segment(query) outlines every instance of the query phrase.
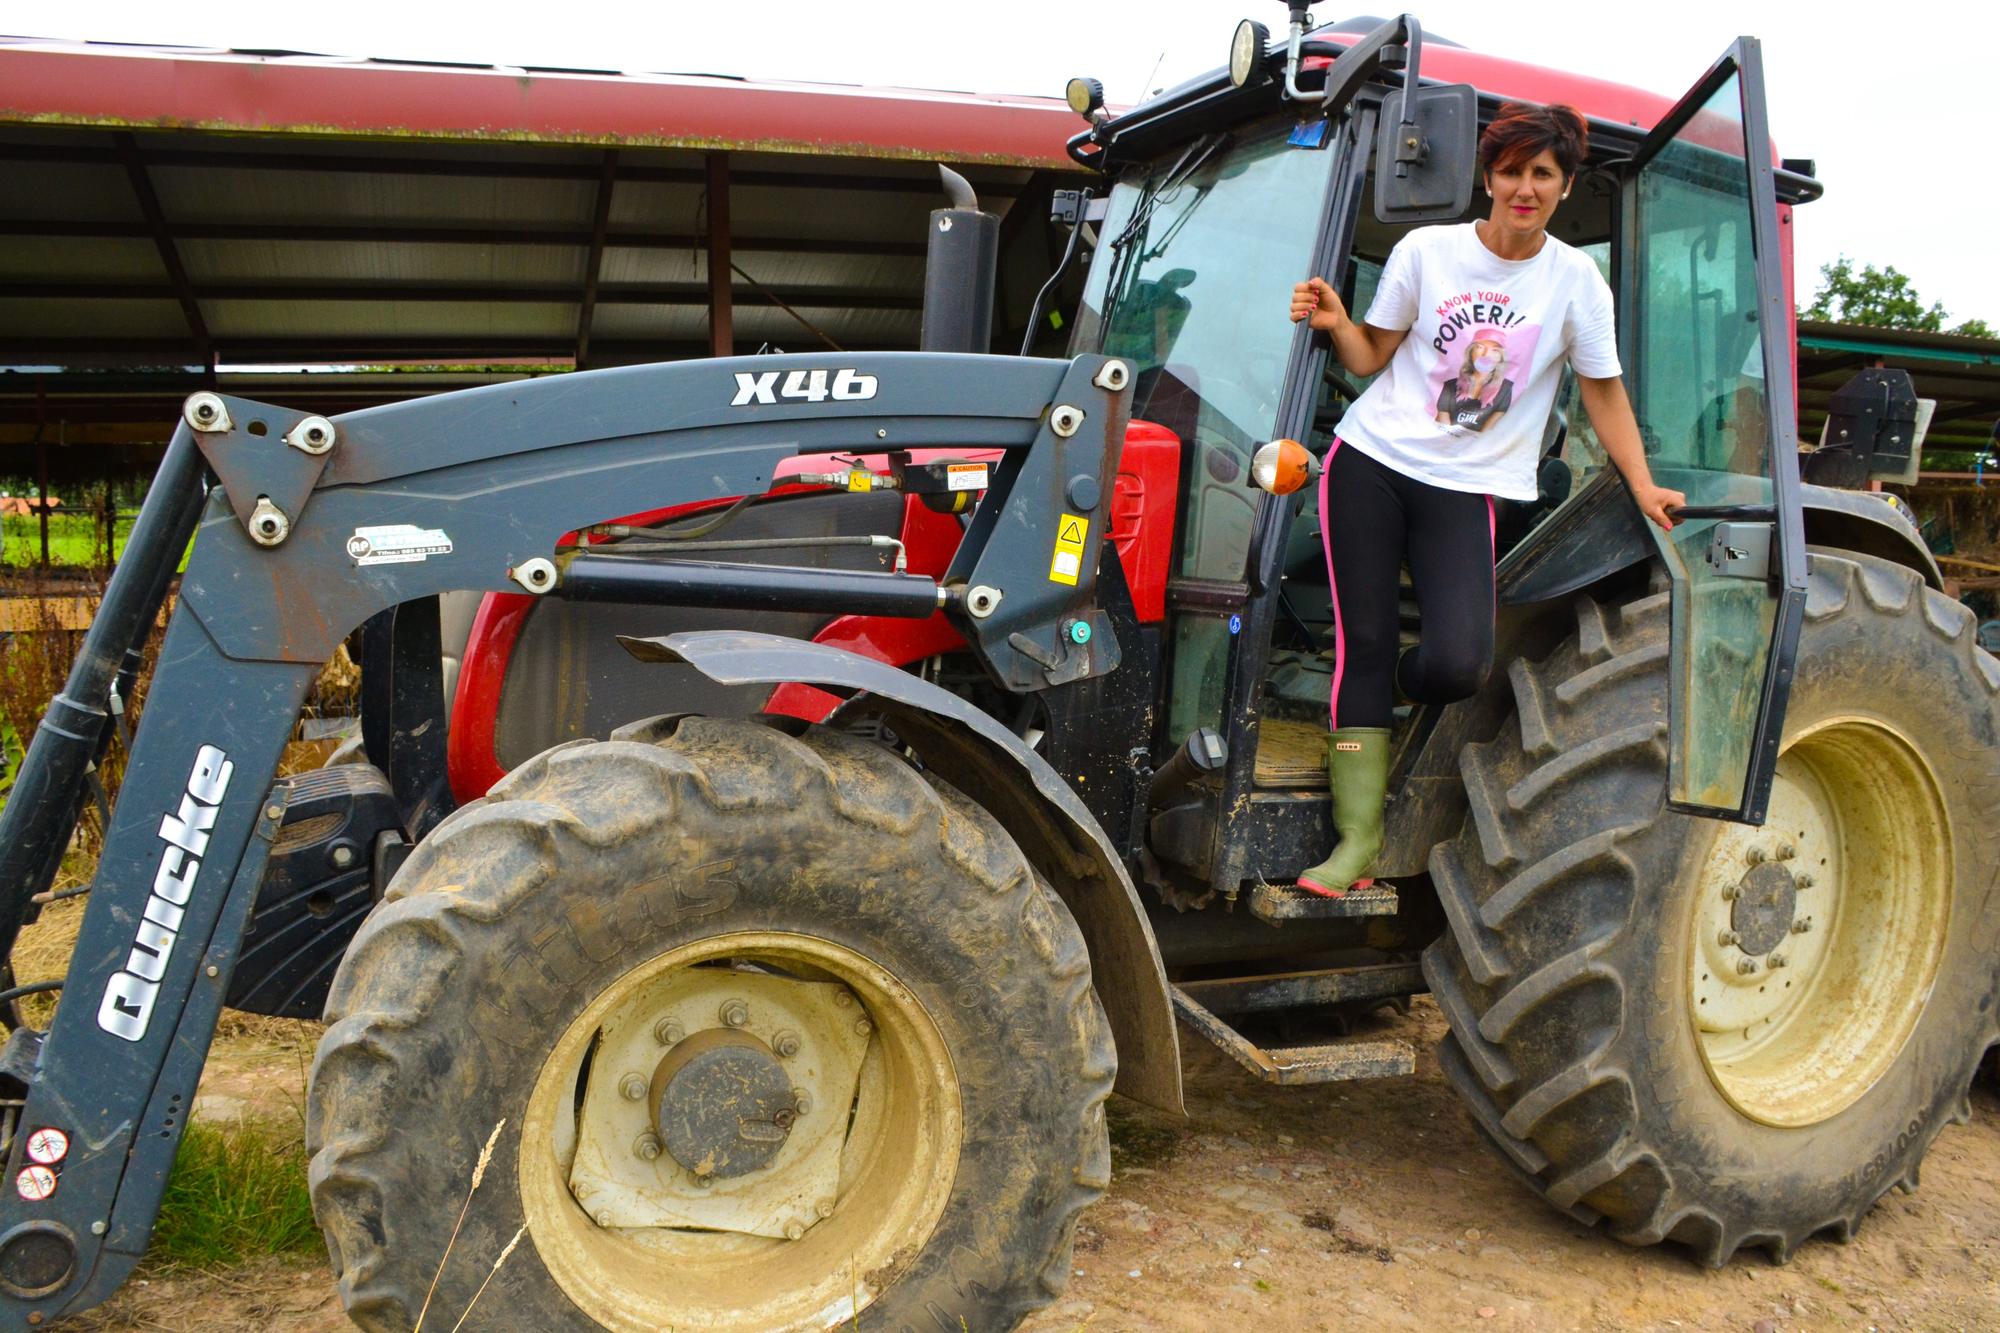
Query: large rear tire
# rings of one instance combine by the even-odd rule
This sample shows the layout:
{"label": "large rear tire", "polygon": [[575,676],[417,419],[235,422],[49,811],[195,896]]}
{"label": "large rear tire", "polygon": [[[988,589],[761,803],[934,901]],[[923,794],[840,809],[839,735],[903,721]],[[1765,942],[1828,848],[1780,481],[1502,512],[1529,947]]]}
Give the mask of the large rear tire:
{"label": "large rear tire", "polygon": [[[693,718],[628,727],[610,742],[580,742],[541,754],[447,821],[417,849],[355,941],[332,992],[308,1102],[312,1198],[350,1316],[367,1329],[410,1329],[437,1275],[426,1326],[451,1327],[517,1233],[472,1322],[508,1328],[771,1330],[863,1325],[1006,1329],[1063,1289],[1076,1216],[1108,1183],[1104,1113],[1116,1062],[1077,927],[1000,827],[973,803],[872,742],[833,731]],[[455,1242],[449,1239],[488,1135],[504,1124]]]}
{"label": "large rear tire", "polygon": [[1916,1185],[1919,1161],[1945,1122],[1969,1115],[1968,1086],[1984,1051],[2000,1037],[2000,721],[2000,664],[1977,648],[1968,610],[1926,588],[1912,571],[1864,556],[1817,551],[1769,822],[1760,830],[1665,810],[1668,592],[1612,606],[1581,598],[1576,635],[1542,662],[1512,665],[1516,713],[1494,740],[1462,754],[1470,811],[1458,838],[1436,848],[1429,865],[1451,927],[1424,955],[1425,973],[1453,1029],[1438,1057],[1485,1133],[1536,1190],[1569,1214],[1635,1245],[1678,1240],[1711,1266],[1752,1244],[1781,1260],[1815,1232],[1848,1236],[1885,1191]]}

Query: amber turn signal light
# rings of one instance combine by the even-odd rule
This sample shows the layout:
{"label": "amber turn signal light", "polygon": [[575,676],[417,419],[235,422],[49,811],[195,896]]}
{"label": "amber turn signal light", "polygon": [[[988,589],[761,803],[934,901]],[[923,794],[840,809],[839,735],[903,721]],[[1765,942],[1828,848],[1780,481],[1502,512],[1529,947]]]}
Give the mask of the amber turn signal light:
{"label": "amber turn signal light", "polygon": [[1257,486],[1274,495],[1288,495],[1317,479],[1320,471],[1320,461],[1298,442],[1288,439],[1279,439],[1266,444],[1257,450],[1252,462],[1251,477]]}

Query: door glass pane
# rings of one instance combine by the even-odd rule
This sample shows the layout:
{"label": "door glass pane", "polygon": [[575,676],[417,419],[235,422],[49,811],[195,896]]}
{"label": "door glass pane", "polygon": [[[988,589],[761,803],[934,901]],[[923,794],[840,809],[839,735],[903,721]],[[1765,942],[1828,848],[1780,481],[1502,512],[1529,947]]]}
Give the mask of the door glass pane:
{"label": "door glass pane", "polygon": [[1185,612],[1174,619],[1172,654],[1174,668],[1168,703],[1168,735],[1170,744],[1179,745],[1188,734],[1201,727],[1220,728],[1222,705],[1232,638],[1226,618]]}
{"label": "door glass pane", "polygon": [[[1634,271],[1639,307],[1631,342],[1634,407],[1658,482],[1685,492],[1690,506],[1770,505],[1772,495],[1751,195],[1738,75],[1732,74],[1643,169],[1637,183],[1638,229]],[[1734,810],[1742,804],[1778,607],[1771,584],[1763,579],[1723,576],[1707,556],[1718,520],[1698,519],[1680,523],[1671,534],[1654,532],[1673,579],[1672,798],[1678,802]]]}

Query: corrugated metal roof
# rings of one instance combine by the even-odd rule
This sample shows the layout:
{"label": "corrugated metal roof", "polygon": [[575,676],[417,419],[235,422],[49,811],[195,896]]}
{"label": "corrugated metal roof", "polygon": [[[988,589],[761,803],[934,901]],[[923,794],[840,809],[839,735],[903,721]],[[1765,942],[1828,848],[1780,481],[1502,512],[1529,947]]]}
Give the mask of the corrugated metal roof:
{"label": "corrugated metal roof", "polygon": [[[588,340],[591,365],[707,354],[710,149],[726,150],[735,346],[913,348],[919,335],[926,215],[945,202],[930,158],[961,169],[995,212],[1019,207],[1004,263],[1024,269],[1005,289],[1031,295],[1052,260],[1041,229],[1050,190],[1075,178],[1062,146],[1077,122],[1059,100],[808,85],[766,85],[705,76],[585,74],[0,39],[0,366],[199,366],[211,353],[220,363],[448,361],[570,357]],[[70,391],[97,392],[105,377],[0,376],[0,443],[28,438],[32,421],[83,408]],[[1027,297],[1001,303],[1001,338],[1018,338]],[[407,392],[417,381],[388,376],[383,393]],[[157,406],[158,378],[130,405]],[[583,328],[595,256],[595,308]]]}
{"label": "corrugated metal roof", "polygon": [[1938,402],[1924,445],[1926,457],[1975,454],[1987,451],[2000,427],[2000,338],[1975,338],[1953,334],[1807,321],[1798,323],[1800,415],[1813,437],[1833,395],[1861,367],[1876,366],[1909,370],[1919,395]]}

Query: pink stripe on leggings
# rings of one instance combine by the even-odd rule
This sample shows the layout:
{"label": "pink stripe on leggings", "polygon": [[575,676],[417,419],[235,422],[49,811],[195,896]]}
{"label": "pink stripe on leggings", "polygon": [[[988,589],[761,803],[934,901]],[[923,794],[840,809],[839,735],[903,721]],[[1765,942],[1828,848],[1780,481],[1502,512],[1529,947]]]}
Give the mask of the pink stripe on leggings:
{"label": "pink stripe on leggings", "polygon": [[[1494,497],[1490,494],[1485,497],[1489,516],[1489,544],[1490,556],[1497,566],[1497,518]],[[1495,580],[1494,599],[1495,615],[1497,621],[1497,580]]]}
{"label": "pink stripe on leggings", "polygon": [[1334,622],[1335,654],[1329,705],[1330,729],[1338,730],[1337,709],[1346,656],[1330,537],[1330,518],[1328,485],[1332,462],[1343,441],[1336,436],[1323,460],[1318,495],[1323,547],[1325,553]]}

